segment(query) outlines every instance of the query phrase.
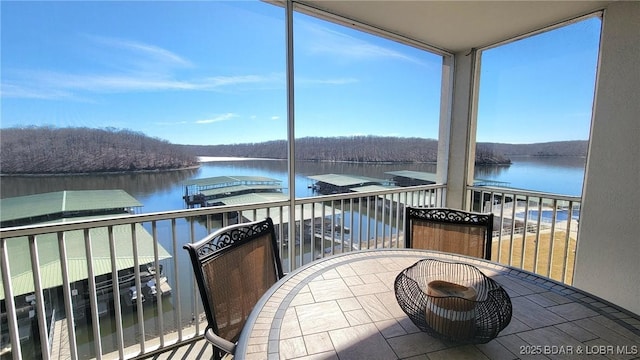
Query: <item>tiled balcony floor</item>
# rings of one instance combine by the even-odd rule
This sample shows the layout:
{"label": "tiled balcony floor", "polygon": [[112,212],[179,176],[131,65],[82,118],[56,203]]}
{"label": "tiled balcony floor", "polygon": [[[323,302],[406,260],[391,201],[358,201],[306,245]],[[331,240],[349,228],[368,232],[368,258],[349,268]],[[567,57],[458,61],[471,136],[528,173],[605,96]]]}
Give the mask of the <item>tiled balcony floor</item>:
{"label": "tiled balcony floor", "polygon": [[196,342],[191,343],[160,354],[152,357],[149,359],[166,360],[180,360],[203,359],[213,359],[213,351],[212,346],[203,339]]}
{"label": "tiled balcony floor", "polygon": [[[317,359],[370,358],[358,356],[373,351],[381,358],[419,359],[416,355],[429,353],[429,358],[522,358],[522,349],[532,349],[545,344],[564,346],[574,349],[605,350],[604,358],[639,359],[638,348],[640,344],[640,318],[579,290],[534,274],[477,259],[463,259],[450,254],[424,253],[417,250],[388,250],[355,252],[321,261],[290,275],[285,284],[279,284],[269,298],[273,302],[260,305],[266,310],[253,320],[255,337],[246,341],[239,351],[252,359],[281,358]],[[409,324],[393,295],[393,280],[400,270],[422,258],[440,258],[451,261],[466,261],[480,267],[486,274],[495,278],[509,293],[513,307],[513,317],[508,327],[493,341],[487,344],[472,346],[454,346],[430,339]],[[197,328],[191,327],[183,330],[183,337],[192,341],[183,345],[138,357],[149,359],[212,359],[214,348],[200,336],[194,339]],[[283,308],[281,321],[260,321],[267,317],[275,317],[275,308]],[[273,331],[274,342],[261,335],[265,324]],[[135,356],[140,350],[138,345],[125,349],[125,357]],[[161,345],[154,339],[145,344],[148,352]],[[104,359],[119,359],[118,352],[104,355]],[[177,334],[168,334],[166,342],[177,339]],[[386,352],[375,350],[384,346]],[[51,358],[69,358],[62,355]]]}

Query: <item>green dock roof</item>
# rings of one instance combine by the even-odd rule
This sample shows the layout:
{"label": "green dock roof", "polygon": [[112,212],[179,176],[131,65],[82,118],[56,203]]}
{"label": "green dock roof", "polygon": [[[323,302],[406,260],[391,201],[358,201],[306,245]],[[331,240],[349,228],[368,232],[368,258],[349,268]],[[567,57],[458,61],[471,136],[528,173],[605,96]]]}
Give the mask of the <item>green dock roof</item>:
{"label": "green dock roof", "polygon": [[260,191],[269,190],[282,190],[282,185],[258,184],[256,185],[238,185],[226,187],[222,187],[206,190],[200,192],[205,196],[212,196],[226,194],[232,194],[244,191],[255,191],[262,190]]}
{"label": "green dock roof", "polygon": [[379,179],[361,176],[338,174],[326,174],[322,175],[307,176],[311,179],[333,185],[342,187],[359,185],[367,183],[387,183],[388,181],[383,179]]}
{"label": "green dock roof", "polygon": [[219,176],[217,177],[201,178],[188,181],[184,183],[187,186],[198,186],[203,187],[207,186],[211,187],[224,186],[229,186],[241,184],[254,183],[281,183],[282,181],[275,179],[266,177],[256,176]]}
{"label": "green dock roof", "polygon": [[[0,200],[1,221],[29,218],[52,214],[138,207],[143,205],[123,190],[83,190],[81,191],[63,191],[9,198]],[[28,294],[34,292],[34,286],[29,241],[27,237],[17,237],[4,240],[9,254],[9,264],[14,296]],[[49,233],[36,236],[36,243],[43,289],[62,286],[62,275],[57,233]],[[74,282],[87,279],[88,275],[84,231],[64,231],[68,265],[69,282]],[[96,276],[110,273],[112,269],[108,227],[90,228],[89,233],[92,252],[92,262]],[[117,270],[127,269],[135,266],[132,242],[132,225],[118,225],[112,227],[116,253],[116,264]],[[134,224],[133,229],[137,242],[138,263],[142,265],[154,261],[154,239],[141,224]],[[159,261],[172,256],[159,244],[157,244]],[[99,219],[105,216],[74,217],[73,221],[85,219]],[[6,296],[0,279],[0,301]],[[45,223],[57,223],[69,221],[65,218]]]}
{"label": "green dock roof", "polygon": [[0,199],[0,221],[7,221],[60,213],[67,212],[75,212],[108,209],[113,209],[137,207],[141,207],[143,205],[133,197],[123,190],[83,190],[81,191],[63,191]]}
{"label": "green dock roof", "polygon": [[433,182],[435,183],[437,182],[437,178],[435,173],[426,172],[422,172],[409,170],[400,170],[398,171],[394,171],[386,172],[386,174],[420,180]]}
{"label": "green dock roof", "polygon": [[[29,242],[27,237],[5,239],[9,258],[9,264],[14,296],[28,294],[34,292],[34,284],[30,257]],[[42,279],[42,285],[45,289],[63,285],[57,233],[38,235],[36,241]],[[64,232],[68,262],[68,270],[70,282],[80,281],[88,278],[87,261],[85,247],[85,242],[83,230]],[[96,276],[110,273],[112,267],[109,246],[108,227],[90,229],[89,233],[91,242],[94,272]],[[118,225],[113,227],[113,234],[116,252],[116,266],[118,270],[134,267],[134,261],[131,225]],[[138,260],[140,265],[154,261],[154,239],[139,223],[134,226],[138,248]],[[159,261],[172,256],[158,243]],[[4,290],[0,277],[0,300],[5,298]]]}
{"label": "green dock roof", "polygon": [[397,186],[392,186],[372,185],[366,185],[368,186],[355,187],[350,189],[351,191],[356,192],[366,192],[377,191],[381,191],[398,188]]}
{"label": "green dock roof", "polygon": [[284,194],[280,192],[262,192],[258,193],[254,193],[235,195],[213,199],[209,201],[214,202],[219,202],[225,205],[243,205],[247,204],[268,202],[275,201],[285,201],[289,199],[288,195]]}

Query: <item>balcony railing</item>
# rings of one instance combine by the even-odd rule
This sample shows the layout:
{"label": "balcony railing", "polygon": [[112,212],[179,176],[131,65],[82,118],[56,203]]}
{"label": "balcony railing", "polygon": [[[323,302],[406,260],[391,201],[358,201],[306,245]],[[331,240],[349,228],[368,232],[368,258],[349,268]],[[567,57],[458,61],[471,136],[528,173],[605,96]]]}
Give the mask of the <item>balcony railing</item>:
{"label": "balcony railing", "polygon": [[[233,223],[268,217],[274,219],[283,266],[286,272],[320,258],[341,252],[372,248],[404,247],[404,206],[444,206],[445,185],[430,185],[368,192],[331,195],[285,201],[233,206],[224,206],[125,216],[102,219],[6,228],[0,231],[3,291],[2,304],[2,333],[14,359],[31,358],[135,358],[146,357],[199,339],[206,325],[188,257],[181,248],[183,243],[196,241],[218,228]],[[561,279],[570,279],[577,220],[560,220],[562,211],[579,209],[579,198],[477,187],[468,189],[473,198],[474,210],[493,210],[499,222],[494,235],[494,260],[555,276],[556,254],[562,253]],[[129,291],[135,291],[142,300],[147,279],[170,286],[170,295],[161,291],[146,296],[145,301],[132,301]],[[11,273],[11,262],[20,258],[18,251],[26,253],[31,262],[18,268],[28,270],[23,273]],[[292,217],[296,220],[291,239],[288,227]],[[535,249],[531,267],[529,244],[532,240]],[[542,244],[549,241],[554,244],[547,253]],[[51,254],[42,254],[45,250],[57,252],[53,263]],[[58,284],[51,285],[53,275],[60,279]],[[78,259],[77,252],[94,261]],[[566,244],[556,249],[555,242]],[[546,216],[548,208],[554,216]],[[123,254],[133,254],[129,260]],[[156,270],[149,275],[146,269]]]}
{"label": "balcony railing", "polygon": [[573,281],[573,273],[580,212],[581,198],[577,197],[501,188],[487,187],[468,187],[473,210],[494,213],[495,217],[492,254],[493,261],[524,269],[571,285]]}

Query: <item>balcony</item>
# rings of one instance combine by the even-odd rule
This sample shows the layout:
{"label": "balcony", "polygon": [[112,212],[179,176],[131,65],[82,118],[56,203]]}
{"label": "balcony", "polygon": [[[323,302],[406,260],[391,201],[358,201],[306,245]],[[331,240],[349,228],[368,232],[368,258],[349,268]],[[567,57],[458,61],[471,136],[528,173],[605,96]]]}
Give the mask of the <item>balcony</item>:
{"label": "balcony", "polygon": [[[193,350],[193,342],[198,341],[206,326],[205,320],[186,254],[181,248],[182,243],[192,242],[221,226],[239,221],[248,221],[268,216],[274,218],[285,271],[290,271],[317,259],[344,252],[363,249],[404,247],[404,206],[445,206],[446,186],[442,184],[404,187],[387,190],[343,194],[296,199],[292,216],[296,224],[289,233],[290,207],[289,201],[233,206],[208,207],[162,213],[142,214],[55,224],[6,228],[2,230],[3,292],[8,326],[20,334],[20,342],[11,344],[13,349],[21,349],[27,359],[31,348],[47,349],[51,358],[137,358],[159,353],[172,353],[176,347]],[[497,219],[493,239],[493,260],[540,274],[571,285],[580,203],[579,198],[480,186],[468,188],[475,211],[492,211]],[[145,290],[146,263],[163,270],[151,274],[159,285],[166,276],[171,294],[159,292],[152,294]],[[92,262],[81,261],[88,279],[71,281],[78,271],[78,258],[68,256],[71,244],[82,247]],[[12,259],[17,257],[17,251],[27,252],[31,261],[28,275],[11,273]],[[42,261],[42,248],[51,249],[49,242],[54,238],[60,261],[54,270]],[[134,254],[132,268],[135,281],[127,286],[119,264],[130,251]],[[61,272],[62,284],[51,288],[49,276],[56,270]],[[133,288],[145,301],[132,301],[128,291]],[[152,237],[146,241],[139,231],[121,231],[127,229],[145,229]],[[107,259],[107,274],[97,275]],[[71,234],[81,234],[81,241],[72,240]],[[105,254],[105,246],[97,246],[102,240],[109,243]],[[211,351],[200,343],[195,349]],[[97,281],[106,276],[116,281]],[[575,215],[566,218],[562,215],[568,211]],[[287,240],[292,233],[294,241]]]}
{"label": "balcony", "polygon": [[[285,268],[290,271],[314,260],[342,252],[368,248],[401,247],[403,236],[403,209],[404,205],[443,206],[494,212],[499,223],[494,234],[494,261],[515,266],[581,288],[638,314],[638,280],[628,275],[640,273],[638,260],[638,173],[638,95],[637,48],[628,44],[640,44],[638,24],[640,5],[633,2],[563,2],[538,8],[532,3],[498,5],[477,3],[465,9],[452,5],[440,8],[417,8],[421,2],[409,2],[403,6],[391,2],[367,3],[369,10],[355,2],[295,1],[307,13],[375,33],[421,46],[427,44],[440,53],[445,53],[439,167],[439,176],[447,181],[439,184],[356,194],[335,195],[256,204],[162,212],[51,224],[0,229],[2,276],[2,351],[13,350],[1,358],[31,358],[32,345],[36,343],[43,358],[82,358],[209,357],[210,347],[198,342],[205,326],[182,243],[195,241],[208,232],[234,221],[270,216],[277,220],[279,245]],[[494,45],[594,11],[605,12],[585,185],[580,198],[500,188],[469,186],[473,153],[477,79],[475,49]],[[142,270],[148,263],[155,269],[162,269],[172,290],[169,296],[160,292],[129,304],[119,285],[120,254],[115,234],[128,234],[134,278],[133,290],[143,295]],[[97,229],[107,236],[109,256],[100,260],[110,266],[98,269],[93,262],[71,260],[67,233],[79,234],[85,259],[95,259],[104,254],[96,252],[91,239]],[[53,239],[57,252],[59,273],[44,271],[40,251],[43,239]],[[29,264],[21,264],[26,271],[14,275],[10,270],[13,258],[9,248],[20,240]],[[117,279],[110,284],[113,301],[105,307],[99,293],[102,283],[96,279],[98,274]],[[70,272],[83,267],[86,292],[74,288],[78,275]],[[488,16],[498,10],[508,18],[518,20],[507,24]],[[140,227],[150,234],[150,243],[137,236]],[[52,274],[59,275],[60,284],[49,288]],[[448,26],[444,32],[421,26]],[[157,284],[161,283],[161,272],[153,273]],[[386,16],[398,9],[404,16]],[[432,16],[428,22],[416,13]],[[159,243],[171,257],[164,257]]]}

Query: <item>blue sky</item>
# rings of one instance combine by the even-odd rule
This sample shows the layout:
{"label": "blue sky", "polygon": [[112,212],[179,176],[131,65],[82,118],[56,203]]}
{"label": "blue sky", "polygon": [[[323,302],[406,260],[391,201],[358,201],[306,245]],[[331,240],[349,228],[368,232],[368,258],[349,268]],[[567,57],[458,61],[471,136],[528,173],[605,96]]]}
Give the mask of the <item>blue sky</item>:
{"label": "blue sky", "polygon": [[[101,2],[2,2],[1,17],[1,126],[111,127],[129,129],[180,144],[224,144],[286,139],[285,44],[284,9],[256,1],[142,2],[107,1]],[[441,57],[427,52],[296,13],[294,22],[295,40],[295,79],[296,137],[370,135],[437,138],[440,100]],[[588,138],[600,21],[594,19],[484,53],[479,112],[478,140],[519,143]]]}

